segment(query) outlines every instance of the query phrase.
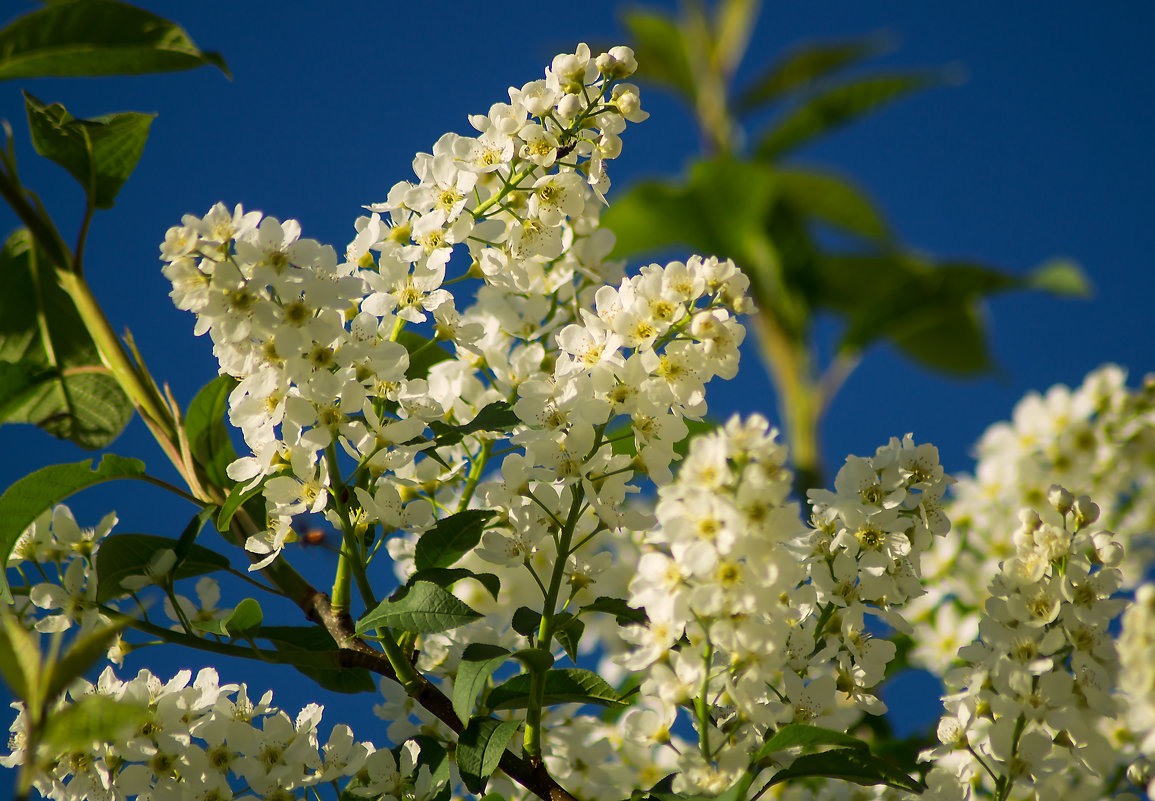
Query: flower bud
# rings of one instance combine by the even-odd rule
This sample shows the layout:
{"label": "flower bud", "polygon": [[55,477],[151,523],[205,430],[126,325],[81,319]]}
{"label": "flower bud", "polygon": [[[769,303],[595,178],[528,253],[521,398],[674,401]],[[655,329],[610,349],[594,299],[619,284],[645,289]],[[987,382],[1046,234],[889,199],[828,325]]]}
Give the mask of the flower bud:
{"label": "flower bud", "polygon": [[612,80],[620,80],[633,74],[637,69],[637,62],[633,50],[625,46],[615,46],[609,51],[598,56],[596,63],[599,73]]}
{"label": "flower bud", "polygon": [[1119,542],[1115,541],[1111,532],[1101,531],[1093,535],[1092,539],[1096,557],[1100,563],[1107,567],[1116,567],[1123,561],[1125,554],[1124,548]]}
{"label": "flower bud", "polygon": [[1073,507],[1074,519],[1075,524],[1079,528],[1092,524],[1098,519],[1100,512],[1099,507],[1087,496],[1080,496],[1074,503]]}
{"label": "flower bud", "polygon": [[1059,514],[1065,516],[1072,508],[1074,501],[1074,497],[1071,492],[1057,484],[1053,484],[1049,489],[1047,495],[1048,502],[1059,512]]}

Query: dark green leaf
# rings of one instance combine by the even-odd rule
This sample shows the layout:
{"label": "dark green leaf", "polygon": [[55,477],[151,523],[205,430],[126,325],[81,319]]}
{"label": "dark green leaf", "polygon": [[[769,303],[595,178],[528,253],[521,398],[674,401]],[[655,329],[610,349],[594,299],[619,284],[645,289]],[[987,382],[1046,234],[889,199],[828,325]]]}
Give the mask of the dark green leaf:
{"label": "dark green leaf", "polygon": [[555,637],[573,662],[577,662],[578,647],[585,628],[584,622],[568,613],[558,613],[554,619]]}
{"label": "dark green leaf", "polygon": [[372,675],[368,670],[360,668],[353,669],[340,667],[337,643],[321,626],[264,626],[246,632],[246,636],[256,639],[265,639],[300,672],[327,690],[348,694],[374,691],[376,683]]}
{"label": "dark green leaf", "polygon": [[26,702],[28,706],[35,706],[40,700],[43,668],[38,640],[39,635],[29,631],[9,607],[10,602],[0,602],[0,674],[13,696]]}
{"label": "dark green leaf", "polygon": [[446,589],[448,589],[458,582],[465,579],[472,579],[478,581],[496,601],[500,590],[500,578],[494,574],[488,573],[476,573],[465,568],[429,568],[424,570],[420,570],[413,574],[406,583],[411,584],[417,581],[428,581]]}
{"label": "dark green leaf", "polygon": [[248,633],[259,626],[263,620],[263,613],[257,601],[251,598],[246,598],[239,602],[230,614],[225,619],[208,621],[192,621],[193,627],[203,631],[223,636],[234,637]]}
{"label": "dark green leaf", "polygon": [[523,664],[531,672],[543,672],[550,669],[553,665],[555,661],[553,654],[548,650],[540,648],[525,648],[512,653],[511,658]]}
{"label": "dark green leaf", "polygon": [[177,558],[178,565],[187,558],[196,539],[203,527],[212,519],[216,509],[210,506],[202,509],[194,515],[183,531],[174,550]]}
{"label": "dark green leaf", "polygon": [[426,378],[432,366],[443,361],[453,358],[452,354],[436,342],[411,331],[402,331],[396,341],[405,347],[409,355],[409,364],[405,372],[406,378],[410,380]]}
{"label": "dark green leaf", "polygon": [[622,626],[634,624],[644,624],[648,622],[648,617],[644,609],[630,607],[625,600],[611,597],[601,596],[583,607],[581,612],[600,612],[614,615],[618,624]]}
{"label": "dark green leaf", "polygon": [[124,734],[140,727],[149,718],[149,710],[145,706],[136,704],[126,699],[114,699],[105,695],[92,694],[80,698],[63,709],[48,716],[41,741],[55,751],[61,753],[90,751],[95,743],[120,741]]}
{"label": "dark green leaf", "polygon": [[231,487],[234,482],[227,477],[226,468],[237,456],[230,439],[228,426],[226,422],[229,395],[236,386],[236,380],[229,375],[220,375],[204,387],[192,400],[185,415],[185,430],[193,457],[205,470],[207,477],[218,486]]}
{"label": "dark green leaf", "polygon": [[248,501],[261,493],[267,480],[273,476],[266,476],[260,483],[244,491],[244,485],[238,484],[232,487],[217,517],[216,526],[218,531],[227,532],[231,521],[236,512]]}
{"label": "dark green leaf", "polygon": [[853,749],[838,749],[799,756],[791,765],[775,774],[771,779],[768,786],[803,777],[823,777],[839,779],[867,786],[883,784],[900,790],[920,794],[926,787],[890,763],[854,747]]}
{"label": "dark green leaf", "polygon": [[454,711],[460,720],[465,721],[471,716],[477,698],[485,687],[492,673],[510,657],[510,651],[499,646],[479,643],[470,643],[464,650],[453,686],[452,702]]}
{"label": "dark green leaf", "polygon": [[[107,453],[94,470],[91,460],[43,467],[14,483],[0,497],[0,568],[4,568],[16,541],[24,530],[33,523],[40,514],[81,489],[114,479],[139,477],[144,475],[144,463],[135,459],[128,459]],[[0,569],[0,603],[13,603],[2,569]]]}
{"label": "dark green leaf", "polygon": [[466,624],[482,616],[445,590],[430,582],[420,581],[401,588],[390,598],[382,602],[374,609],[366,613],[357,623],[356,633],[360,635],[370,633],[377,628],[388,627],[419,634],[435,633],[452,629]]}
{"label": "dark green leaf", "polygon": [[[96,556],[97,588],[97,600],[102,603],[127,594],[120,586],[125,578],[143,574],[155,554],[164,549],[175,550],[180,546],[180,541],[156,535],[126,533],[110,535],[101,544]],[[172,575],[175,581],[227,569],[230,563],[226,557],[200,545],[190,544],[185,551],[185,558],[175,565]]]}
{"label": "dark green leaf", "polygon": [[492,511],[476,510],[466,510],[452,515],[439,521],[430,529],[421,535],[415,546],[415,565],[418,571],[434,568],[449,568],[478,544],[485,524],[496,514]]}
{"label": "dark green leaf", "polygon": [[0,377],[0,422],[33,423],[51,434],[93,451],[107,446],[119,435],[133,414],[132,404],[100,360],[96,345],[82,321],[73,301],[56,282],[55,268],[43,251],[34,246],[26,229],[15,231],[0,252],[0,274],[4,281],[4,291],[0,296],[0,363],[4,363]]}
{"label": "dark green leaf", "polygon": [[809,170],[779,170],[778,183],[783,200],[792,204],[800,212],[809,218],[816,218],[832,226],[868,239],[881,240],[888,238],[889,231],[885,222],[870,200],[856,187],[846,180],[836,175]]}
{"label": "dark green leaf", "polygon": [[119,191],[136,166],[142,153],[154,115],[129,112],[107,115],[91,119],[76,119],[59,103],[46,105],[25,91],[25,100],[32,142],[37,152],[65,169],[80,183],[92,205],[98,209],[111,208]]}
{"label": "dark green leaf", "polygon": [[86,0],[82,2],[57,2],[19,18],[0,31],[0,80],[49,76],[94,76],[177,71],[212,64],[228,75],[226,64],[219,54],[199,51],[181,27],[147,11],[114,0]]}
{"label": "dark green leaf", "polygon": [[944,77],[936,72],[874,76],[853,81],[819,93],[785,116],[762,138],[757,147],[757,157],[770,161],[776,160],[785,153],[807,143],[816,138],[876,111],[905,96],[942,83]]}
{"label": "dark green leaf", "polygon": [[130,622],[127,617],[90,631],[75,640],[60,659],[50,667],[48,681],[44,691],[44,700],[50,700],[55,698],[77,679],[81,677],[96,664],[105,660],[108,650],[116,641],[120,633]]}
{"label": "dark green leaf", "polygon": [[[550,669],[545,675],[545,706],[569,703],[590,704],[605,706],[623,706],[627,703],[605,680],[592,671],[576,668]],[[527,674],[518,674],[490,691],[486,704],[492,709],[526,708],[530,703],[530,688],[531,676]]]}
{"label": "dark green leaf", "polygon": [[791,92],[807,90],[817,81],[843,68],[868,58],[882,54],[890,47],[886,37],[876,35],[842,41],[805,45],[787,53],[785,57],[770,65],[740,96],[736,103],[737,111],[745,113],[769,102],[777,100]]}
{"label": "dark green leaf", "polygon": [[661,12],[634,11],[624,16],[624,23],[631,37],[638,63],[637,79],[650,80],[676,90],[686,99],[692,101],[696,94],[694,72],[689,62],[684,36],[675,23]]}
{"label": "dark green leaf", "polygon": [[796,747],[801,747],[808,750],[821,746],[840,746],[869,752],[869,746],[866,742],[845,733],[834,730],[803,724],[787,724],[774,733],[763,745],[756,758],[762,759],[776,752]]}
{"label": "dark green leaf", "polygon": [[504,401],[498,401],[489,404],[479,411],[471,422],[457,426],[451,426],[435,421],[429,424],[436,436],[437,446],[446,446],[458,443],[464,436],[482,431],[507,431],[521,422],[512,409],[511,405]]}
{"label": "dark green leaf", "polygon": [[541,613],[524,606],[515,610],[511,620],[511,625],[514,631],[532,641],[537,636],[541,620]]}
{"label": "dark green leaf", "polygon": [[468,791],[478,794],[483,792],[489,776],[496,770],[506,746],[520,725],[518,721],[500,721],[488,718],[471,718],[459,737],[456,752],[456,761],[463,781]]}

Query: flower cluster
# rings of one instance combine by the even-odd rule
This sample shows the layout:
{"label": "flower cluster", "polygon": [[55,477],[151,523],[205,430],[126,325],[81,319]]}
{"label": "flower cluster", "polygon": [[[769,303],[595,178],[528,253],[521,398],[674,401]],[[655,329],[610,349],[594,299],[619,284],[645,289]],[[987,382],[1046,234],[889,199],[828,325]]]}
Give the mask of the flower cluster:
{"label": "flower cluster", "polygon": [[1121,671],[1118,685],[1127,698],[1127,721],[1134,736],[1130,737],[1141,755],[1130,767],[1128,778],[1137,786],[1146,786],[1149,797],[1155,797],[1155,584],[1147,583],[1140,587],[1136,593],[1135,601],[1124,614],[1118,645]]}
{"label": "flower cluster", "polygon": [[61,700],[55,714],[91,696],[100,696],[141,712],[134,728],[115,740],[67,753],[51,752],[43,743],[34,758],[25,753],[25,713],[20,702],[12,705],[20,711],[11,727],[10,752],[0,763],[9,768],[33,758],[37,767],[34,787],[47,799],[74,801],[132,797],[206,801],[230,799],[241,784],[265,799],[296,799],[301,789],[338,781],[349,797],[374,799],[388,797],[428,801],[438,792],[427,767],[415,770],[415,747],[402,748],[398,757],[388,750],[376,750],[372,743],[356,741],[351,730],[343,724],[334,727],[326,744],[319,745],[318,730],[323,708],[309,703],[294,719],[271,705],[272,691],[253,703],[244,685],[220,684],[216,672],[208,667],[193,677],[190,671],[182,671],[166,684],[145,669],[129,681],[118,680],[109,666],[94,684],[79,680]]}
{"label": "flower cluster", "polygon": [[941,676],[954,660],[958,647],[974,637],[986,593],[985,578],[996,573],[1001,562],[1015,553],[1004,520],[1014,520],[1019,508],[1038,508],[1044,516],[1053,515],[1044,503],[1050,485],[1057,482],[1077,495],[1093,496],[1103,509],[1100,524],[1112,531],[1129,556],[1120,566],[1125,587],[1135,587],[1155,561],[1155,413],[1155,379],[1149,377],[1139,389],[1128,389],[1124,370],[1108,364],[1089,373],[1079,388],[1054,386],[1044,394],[1030,393],[1015,406],[1011,421],[990,426],[978,445],[975,475],[960,478],[948,511],[955,526],[945,546],[930,555],[926,567],[930,593],[916,604],[917,648],[914,659]]}
{"label": "flower cluster", "polygon": [[958,653],[967,664],[947,674],[946,712],[937,729],[941,745],[930,782],[937,798],[962,798],[973,783],[998,792],[1000,797],[1094,797],[1099,778],[1113,775],[1121,754],[1101,732],[1102,722],[1116,718],[1121,708],[1114,690],[1120,662],[1108,627],[1126,603],[1112,597],[1121,585],[1122,550],[1109,532],[1090,530],[1099,510],[1085,495],[1077,499],[1056,484],[1048,494],[1050,523],[1037,510],[1025,509],[1011,538],[1015,549],[989,587],[991,596],[979,626],[981,639]]}

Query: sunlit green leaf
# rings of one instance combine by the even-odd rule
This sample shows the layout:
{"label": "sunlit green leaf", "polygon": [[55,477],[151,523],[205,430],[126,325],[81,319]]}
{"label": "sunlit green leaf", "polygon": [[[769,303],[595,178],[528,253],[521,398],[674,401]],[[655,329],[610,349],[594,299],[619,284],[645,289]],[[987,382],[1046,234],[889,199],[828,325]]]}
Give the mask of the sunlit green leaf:
{"label": "sunlit green leaf", "polygon": [[870,199],[851,183],[842,177],[812,170],[778,170],[778,186],[783,200],[792,204],[805,215],[845,231],[869,239],[882,240],[890,236],[886,223]]}
{"label": "sunlit green leaf", "polygon": [[67,170],[81,185],[93,206],[98,209],[111,208],[119,191],[136,166],[142,153],[154,115],[129,112],[107,115],[91,119],[76,119],[59,103],[46,105],[25,91],[26,106],[32,142],[37,152]]}
{"label": "sunlit green leaf", "polygon": [[[568,703],[590,704],[605,706],[625,706],[626,702],[604,679],[591,671],[578,668],[552,669],[545,673],[545,702],[547,706]],[[486,701],[488,707],[495,710],[527,707],[531,702],[530,694],[531,678],[530,674],[520,674],[493,688]]]}
{"label": "sunlit green leaf", "polygon": [[834,746],[869,751],[869,746],[866,742],[845,733],[821,727],[803,724],[786,724],[775,732],[763,745],[756,758],[761,759],[779,751],[797,747],[808,749],[824,746]]}
{"label": "sunlit green leaf", "polygon": [[466,721],[472,713],[477,698],[485,687],[490,677],[510,656],[510,651],[500,646],[480,643],[470,643],[463,652],[457,675],[454,681],[452,701],[454,711],[460,720]]}
{"label": "sunlit green leaf", "polygon": [[632,11],[624,16],[624,22],[632,40],[638,63],[637,78],[657,82],[677,90],[686,98],[692,99],[696,94],[694,74],[687,56],[684,36],[674,21],[663,13],[655,11]]}
{"label": "sunlit green leaf", "polygon": [[251,598],[246,598],[239,602],[230,614],[223,619],[207,621],[192,621],[193,627],[203,631],[223,636],[234,637],[249,633],[260,625],[263,620],[263,613],[257,601]]}
{"label": "sunlit green leaf", "polygon": [[0,422],[31,423],[60,438],[67,439],[83,448],[93,450],[108,446],[120,433],[133,415],[132,404],[102,363],[95,344],[70,297],[56,283],[54,267],[40,249],[34,246],[26,229],[15,231],[0,252],[0,274],[5,284],[0,297]]}
{"label": "sunlit green leaf", "polygon": [[81,2],[56,2],[18,18],[0,31],[0,80],[49,76],[92,76],[162,72],[190,69],[211,64],[228,74],[226,64],[219,54],[199,51],[181,27],[142,9],[112,0],[85,0]]}
{"label": "sunlit green leaf", "polygon": [[1077,262],[1069,259],[1058,258],[1047,261],[1027,274],[1026,283],[1028,287],[1044,291],[1060,296],[1086,298],[1092,296],[1093,288],[1091,282]]}
{"label": "sunlit green leaf", "polygon": [[45,699],[53,699],[96,664],[105,661],[108,649],[115,643],[120,633],[131,622],[127,617],[99,627],[78,637],[67,649],[62,657],[50,667],[48,682],[44,692]]}
{"label": "sunlit green leaf", "polygon": [[430,582],[420,581],[401,588],[390,598],[382,602],[374,609],[368,612],[356,623],[356,634],[367,634],[378,628],[388,627],[419,634],[435,633],[452,629],[466,624],[482,616],[447,591]]}
{"label": "sunlit green leaf", "polygon": [[40,700],[43,669],[37,634],[25,628],[23,623],[9,608],[9,602],[0,602],[0,675],[15,697],[33,705]]}
{"label": "sunlit green leaf", "polygon": [[793,779],[805,777],[821,777],[832,778],[867,786],[882,784],[912,793],[921,793],[926,787],[890,763],[857,748],[833,750],[799,756],[790,766],[776,773],[769,782],[769,787]]}
{"label": "sunlit green leaf", "polygon": [[121,740],[124,734],[138,728],[148,719],[149,711],[146,706],[124,699],[115,699],[105,695],[91,694],[80,698],[63,709],[48,716],[41,741],[53,750],[62,753],[90,751],[94,744]]}
{"label": "sunlit green leaf", "polygon": [[495,512],[480,510],[465,510],[439,520],[435,525],[420,536],[415,547],[415,566],[419,571],[434,568],[449,568],[479,543],[485,524],[494,516]]}

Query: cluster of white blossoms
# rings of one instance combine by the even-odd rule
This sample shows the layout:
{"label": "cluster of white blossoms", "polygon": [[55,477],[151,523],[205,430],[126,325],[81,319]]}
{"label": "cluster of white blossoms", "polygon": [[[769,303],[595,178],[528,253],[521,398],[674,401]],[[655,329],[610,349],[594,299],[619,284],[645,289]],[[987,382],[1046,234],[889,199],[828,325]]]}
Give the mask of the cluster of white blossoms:
{"label": "cluster of white blossoms", "polygon": [[1128,745],[1137,748],[1140,755],[1129,767],[1128,777],[1133,784],[1146,788],[1149,797],[1155,798],[1155,584],[1148,583],[1141,586],[1136,593],[1135,601],[1124,614],[1121,633],[1118,638],[1120,665],[1119,685],[1126,698],[1126,719],[1133,734]]}
{"label": "cluster of white blossoms", "polygon": [[[619,737],[650,758],[641,765],[676,764],[675,791],[715,793],[732,786],[769,733],[787,723],[805,723],[843,730],[864,711],[881,714],[886,708],[873,693],[896,649],[891,642],[871,636],[864,617],[872,613],[895,628],[908,629],[896,608],[920,592],[918,554],[949,527],[938,504],[947,481],[933,446],[915,445],[910,437],[894,439],[870,458],[851,457],[838,474],[835,492],[812,492],[812,528],[802,526],[798,504],[788,500],[792,477],[786,466],[785,450],[765,419],[755,416],[746,421],[734,418],[712,435],[695,439],[675,481],[659,490],[658,527],[648,534],[629,602],[646,610],[649,622],[622,632],[632,647],[620,660],[626,669],[643,672],[639,703],[623,716]],[[681,710],[689,715],[699,735],[699,748],[687,748],[670,737]]]}
{"label": "cluster of white blossoms", "polygon": [[1127,755],[1102,733],[1104,723],[1118,717],[1122,706],[1115,690],[1119,669],[1118,654],[1109,627],[1127,603],[1112,596],[1120,589],[1123,551],[1110,532],[1092,529],[1100,511],[1085,495],[1078,498],[1056,484],[1048,493],[1047,520],[1036,510],[1024,509],[1012,537],[1014,549],[993,581],[979,628],[981,639],[958,652],[966,664],[947,674],[946,712],[937,729],[942,746],[933,753],[937,762],[928,779],[932,798],[962,799],[976,786],[1005,798],[1099,798],[1106,781],[1112,781]]}
{"label": "cluster of white blossoms", "polygon": [[1075,390],[1058,384],[1044,394],[1030,393],[1015,406],[1011,421],[991,425],[978,443],[975,475],[959,478],[948,511],[954,527],[944,546],[929,555],[925,567],[929,593],[916,603],[916,661],[941,676],[951,665],[959,647],[974,638],[986,593],[985,577],[996,574],[999,564],[1015,552],[1004,521],[1014,519],[1020,508],[1036,508],[1048,516],[1045,500],[1050,485],[1057,483],[1075,494],[1093,497],[1102,509],[1100,525],[1112,531],[1129,556],[1120,566],[1125,588],[1135,588],[1155,562],[1155,377],[1148,377],[1138,389],[1127,388],[1125,371],[1112,364],[1093,370]]}
{"label": "cluster of white blossoms", "polygon": [[260,798],[277,801],[300,798],[303,789],[324,784],[337,787],[344,798],[429,800],[439,791],[426,766],[416,770],[416,744],[409,744],[396,754],[356,740],[348,726],[337,724],[324,745],[319,745],[318,730],[323,708],[311,702],[294,719],[271,704],[271,691],[253,703],[244,685],[221,685],[213,668],[202,669],[193,680],[191,671],[182,671],[166,683],[143,669],[130,681],[119,681],[108,666],[94,684],[79,679],[60,700],[52,715],[94,694],[141,711],[138,721],[114,741],[97,742],[74,751],[58,753],[42,743],[35,758],[26,753],[24,708],[16,702],[19,713],[11,727],[8,756],[0,757],[0,765],[10,768],[32,759],[36,766],[34,788],[45,797],[58,801],[101,801],[125,798],[168,799],[172,801],[227,801],[242,786]]}

